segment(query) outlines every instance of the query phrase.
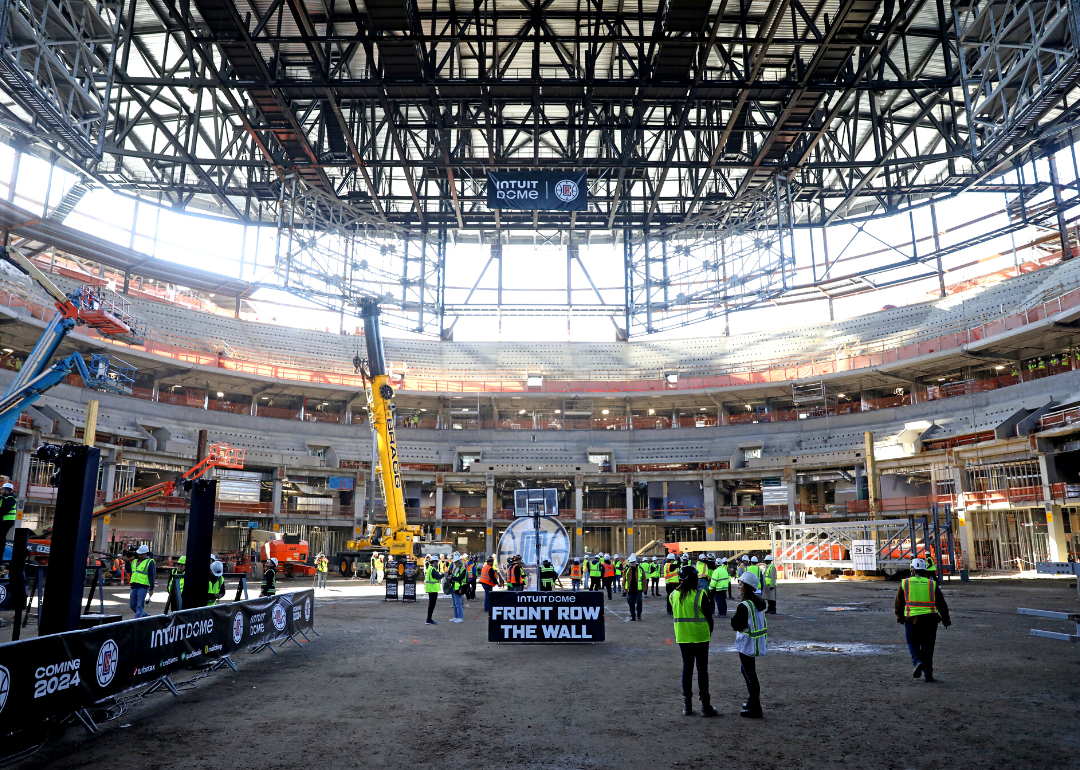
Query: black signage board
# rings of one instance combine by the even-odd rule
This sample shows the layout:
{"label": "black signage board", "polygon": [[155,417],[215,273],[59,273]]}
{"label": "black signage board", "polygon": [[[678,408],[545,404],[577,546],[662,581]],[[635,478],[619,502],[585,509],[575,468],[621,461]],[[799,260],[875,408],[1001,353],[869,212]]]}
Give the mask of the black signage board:
{"label": "black signage board", "polygon": [[393,557],[388,557],[385,568],[385,588],[384,601],[398,601],[398,568],[397,563]]}
{"label": "black signage board", "polygon": [[152,683],[160,677],[268,642],[284,639],[313,626],[314,594],[313,588],[289,593],[98,626],[91,629],[54,634],[0,645],[0,736],[37,724],[49,717],[64,715],[132,688]]}
{"label": "black signage board", "polygon": [[489,209],[583,211],[587,209],[587,176],[585,172],[575,171],[559,172],[537,171],[521,172],[487,172],[487,205]]}
{"label": "black signage board", "polygon": [[411,556],[406,558],[404,565],[404,574],[402,582],[402,601],[409,602],[416,602],[416,587],[417,565],[415,559]]}
{"label": "black signage board", "polygon": [[537,592],[494,591],[490,594],[491,606],[488,630],[488,642],[511,643],[590,643],[605,641],[604,610],[604,593],[599,591],[565,591]]}

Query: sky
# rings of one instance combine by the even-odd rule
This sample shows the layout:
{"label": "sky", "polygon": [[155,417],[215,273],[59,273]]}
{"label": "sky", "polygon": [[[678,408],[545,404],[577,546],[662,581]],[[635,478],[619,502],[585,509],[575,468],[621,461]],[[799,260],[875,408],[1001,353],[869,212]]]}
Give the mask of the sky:
{"label": "sky", "polygon": [[[273,228],[244,227],[234,222],[179,212],[97,188],[85,196],[65,223],[152,256],[251,281],[274,281],[273,266],[277,234]],[[457,341],[613,341],[615,330],[609,318],[574,317],[568,325],[565,315],[547,318],[504,316],[500,325],[495,318],[460,318],[453,329]],[[566,300],[566,253],[564,247],[503,246],[504,304],[563,304]],[[910,246],[889,247],[911,241],[911,221],[906,213],[866,224],[860,232],[853,225],[832,225],[828,232],[830,253],[849,257],[888,248],[888,252],[839,264],[833,273],[845,273],[910,254]],[[941,245],[951,244],[1004,224],[1005,194],[965,194],[936,205]],[[256,294],[257,320],[334,331],[341,327],[340,315],[318,309],[288,292],[263,289]],[[21,160],[15,203],[38,213],[47,197],[52,208],[76,179],[57,168],[51,174],[48,163],[25,154]],[[741,312],[730,316],[731,334],[828,322],[829,307],[825,300]],[[1005,236],[945,258],[947,285],[1013,265],[1012,240]],[[936,295],[937,278],[834,301],[835,318],[840,321],[889,306],[924,301]],[[581,261],[606,304],[623,304],[623,245],[581,246]],[[447,246],[447,302],[463,302],[489,260],[488,248],[470,244]],[[810,281],[810,238],[818,261],[822,254],[821,231],[796,231],[797,284]],[[723,320],[715,320],[650,336],[654,338],[702,337],[723,334]],[[476,288],[472,302],[495,304],[495,269],[493,265]],[[6,144],[0,147],[0,191],[7,195],[14,153]],[[598,300],[576,264],[574,303],[591,304]],[[1021,248],[1042,232],[1032,229],[1015,233],[1018,262],[1032,257],[1032,250]],[[919,238],[932,234],[930,212],[927,208],[914,211],[914,229]],[[1068,151],[1057,162],[1063,184],[1075,180],[1075,165]],[[972,227],[960,228],[963,223],[993,212],[1000,212]],[[1039,179],[1049,178],[1045,160],[1038,163]],[[344,327],[352,331],[360,322],[346,317]],[[390,258],[367,252],[372,263]],[[933,249],[928,242],[918,244],[921,254]],[[960,267],[1001,251],[999,257]],[[408,336],[387,328],[385,336]],[[1051,196],[1049,190],[1033,203]]]}

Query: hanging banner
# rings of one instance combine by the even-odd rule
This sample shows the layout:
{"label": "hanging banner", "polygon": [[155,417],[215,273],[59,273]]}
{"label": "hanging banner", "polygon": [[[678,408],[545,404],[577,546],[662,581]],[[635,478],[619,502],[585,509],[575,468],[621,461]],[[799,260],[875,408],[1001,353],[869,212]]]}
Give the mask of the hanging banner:
{"label": "hanging banner", "polygon": [[492,591],[489,596],[491,604],[488,632],[490,642],[539,643],[593,643],[605,640],[603,591],[556,592],[542,592]]}
{"label": "hanging banner", "polygon": [[163,676],[262,644],[285,639],[313,625],[314,589],[306,590],[104,625],[90,629],[50,635],[0,645],[0,736],[41,722],[45,718],[64,715],[132,688],[149,684]]}
{"label": "hanging banner", "polygon": [[582,211],[587,209],[587,176],[585,172],[562,172],[531,171],[527,172],[487,173],[487,204],[489,209]]}

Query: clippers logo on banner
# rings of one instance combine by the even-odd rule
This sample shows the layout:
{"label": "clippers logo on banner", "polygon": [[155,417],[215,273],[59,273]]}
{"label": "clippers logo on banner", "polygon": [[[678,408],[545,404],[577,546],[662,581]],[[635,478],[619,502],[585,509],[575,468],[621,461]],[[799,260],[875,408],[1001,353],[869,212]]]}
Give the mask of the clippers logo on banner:
{"label": "clippers logo on banner", "polygon": [[116,643],[112,639],[108,639],[101,647],[98,654],[95,672],[99,687],[106,687],[111,683],[117,671],[119,660],[119,651]]}
{"label": "clippers logo on banner", "polygon": [[580,211],[587,210],[587,176],[585,172],[555,172],[534,171],[512,173],[488,172],[487,187],[487,204],[490,209]]}
{"label": "clippers logo on banner", "polygon": [[7,701],[10,688],[10,676],[8,670],[4,667],[0,665],[0,713],[2,713]]}

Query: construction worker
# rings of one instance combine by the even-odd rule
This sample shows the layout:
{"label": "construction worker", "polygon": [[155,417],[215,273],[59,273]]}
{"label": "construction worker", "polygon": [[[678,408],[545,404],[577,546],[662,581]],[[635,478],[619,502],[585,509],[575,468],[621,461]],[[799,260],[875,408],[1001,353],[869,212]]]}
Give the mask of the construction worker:
{"label": "construction worker", "polygon": [[636,556],[632,554],[627,560],[625,567],[623,586],[628,602],[631,621],[637,621],[641,619],[643,607],[643,592],[647,586],[643,570],[643,565],[638,564]]}
{"label": "construction worker", "polygon": [[524,591],[526,582],[526,578],[523,564],[520,555],[514,555],[508,563],[508,573],[507,582],[511,591]]}
{"label": "construction worker", "polygon": [[154,594],[156,575],[156,564],[149,554],[149,548],[145,543],[138,547],[132,563],[129,605],[137,618],[147,617],[149,613],[145,612],[145,601]]}
{"label": "construction worker", "polygon": [[[618,554],[614,554],[613,559],[614,572],[613,587],[614,591],[618,592],[622,592],[622,580],[624,568],[624,563],[620,558]],[[622,593],[625,597],[625,592]]]}
{"label": "construction worker", "polygon": [[711,574],[707,562],[707,556],[703,553],[698,556],[696,568],[698,573],[698,589],[708,591]]}
{"label": "construction worker", "polygon": [[741,578],[742,575],[750,565],[749,556],[743,555],[737,566],[737,572],[736,579]]}
{"label": "construction worker", "polygon": [[759,718],[763,716],[760,701],[760,686],[756,670],[756,658],[766,654],[767,644],[767,622],[764,616],[764,611],[767,607],[765,600],[759,596],[760,582],[757,573],[747,570],[739,579],[742,600],[739,605],[731,622],[732,629],[736,631],[735,648],[739,655],[742,673],[748,689],[748,697],[739,716],[750,718]]}
{"label": "construction worker", "polygon": [[425,566],[425,592],[427,593],[428,601],[427,618],[426,625],[437,625],[432,616],[436,605],[439,593],[441,589],[441,581],[443,574],[438,568],[439,562],[430,559]]}
{"label": "construction worker", "polygon": [[376,553],[371,556],[369,564],[369,585],[375,585],[378,578],[378,566],[380,558],[380,554]]}
{"label": "construction worker", "polygon": [[735,600],[732,591],[732,583],[735,581],[730,578],[736,577],[737,570],[737,561],[733,558],[727,562],[726,567],[729,577],[727,596],[727,600]]}
{"label": "construction worker", "polygon": [[905,624],[905,636],[914,669],[912,676],[917,679],[923,674],[926,682],[935,681],[933,675],[933,658],[938,622],[946,628],[952,626],[949,609],[936,581],[928,576],[926,560],[915,558],[910,563],[912,576],[902,580],[895,599],[894,606],[897,622]]}
{"label": "construction worker", "polygon": [[211,606],[216,605],[220,597],[224,595],[224,579],[223,575],[224,569],[221,561],[213,561],[210,567],[211,574],[209,582],[207,606]]}
{"label": "construction worker", "polygon": [[663,573],[667,598],[667,614],[672,615],[671,596],[678,585],[679,581],[679,565],[674,554],[669,554],[666,560]]}
{"label": "construction worker", "polygon": [[538,573],[538,581],[540,586],[540,590],[545,591],[550,591],[554,590],[555,584],[558,579],[558,575],[551,564],[550,559],[544,559]]}
{"label": "construction worker", "polygon": [[479,581],[482,586],[485,594],[484,609],[485,613],[490,613],[490,592],[497,586],[502,587],[504,583],[503,579],[494,563],[494,556],[488,556],[484,565],[481,570]]}
{"label": "construction worker", "polygon": [[926,563],[926,571],[929,578],[937,579],[937,566],[929,549],[926,549],[925,559]]}
{"label": "construction worker", "polygon": [[713,629],[712,602],[708,600],[707,592],[697,588],[699,575],[693,566],[687,565],[682,567],[679,573],[679,581],[669,600],[672,609],[674,632],[682,658],[682,691],[684,702],[683,715],[690,715],[694,713],[692,702],[692,688],[694,668],[698,669],[698,687],[702,716],[711,718],[719,713],[712,707],[709,691],[708,662],[709,641]]}
{"label": "construction worker", "polygon": [[582,567],[580,562],[580,558],[575,558],[570,566],[570,575],[572,586],[572,591],[576,592],[580,589],[583,573]]}
{"label": "construction worker", "polygon": [[601,590],[602,586],[602,567],[599,556],[594,554],[592,559],[588,563],[588,571],[590,580],[589,585],[589,590]]}
{"label": "construction worker", "polygon": [[470,601],[476,599],[477,572],[477,568],[475,555],[468,555],[465,561],[466,577],[466,590],[465,595]]}
{"label": "construction worker", "polygon": [[17,498],[14,493],[14,485],[10,482],[5,482],[0,488],[0,557],[2,557],[3,550],[9,531],[14,527],[17,516]]}
{"label": "construction worker", "polygon": [[650,570],[651,592],[653,596],[660,596],[659,587],[659,583],[662,573],[662,569],[661,564],[657,563],[656,556],[650,558]]}
{"label": "construction worker", "polygon": [[317,588],[326,588],[326,584],[329,562],[324,552],[319,552],[315,560]]}
{"label": "construction worker", "polygon": [[615,576],[615,569],[610,555],[605,553],[602,565],[603,586],[606,591],[608,600],[612,600],[612,593]]}
{"label": "construction worker", "polygon": [[730,589],[730,576],[726,567],[723,563],[717,564],[710,577],[710,591],[712,592],[716,610],[716,615],[720,617],[727,617],[727,605],[726,600],[727,594]]}
{"label": "construction worker", "polygon": [[765,560],[762,576],[763,581],[762,598],[766,600],[767,604],[766,614],[776,614],[776,593],[777,571],[771,554],[767,554]]}
{"label": "construction worker", "polygon": [[761,587],[763,584],[763,577],[764,571],[762,567],[760,566],[758,557],[755,556],[750,559],[750,564],[746,569],[747,572],[751,572],[757,576],[758,580],[757,584],[758,588],[758,594],[761,595]]}
{"label": "construction worker", "polygon": [[277,557],[271,557],[264,562],[264,568],[260,596],[272,596],[276,595],[276,583],[277,571],[279,563]]}
{"label": "construction worker", "polygon": [[177,566],[173,569],[169,579],[169,586],[168,590],[171,592],[173,584],[176,584],[178,591],[182,596],[185,582],[184,578],[186,571],[186,555],[180,557],[177,562]]}
{"label": "construction worker", "polygon": [[455,553],[452,558],[449,578],[450,582],[450,590],[453,606],[454,615],[450,622],[460,623],[464,621],[463,602],[462,596],[465,592],[467,583],[467,574],[465,564],[460,554]]}

